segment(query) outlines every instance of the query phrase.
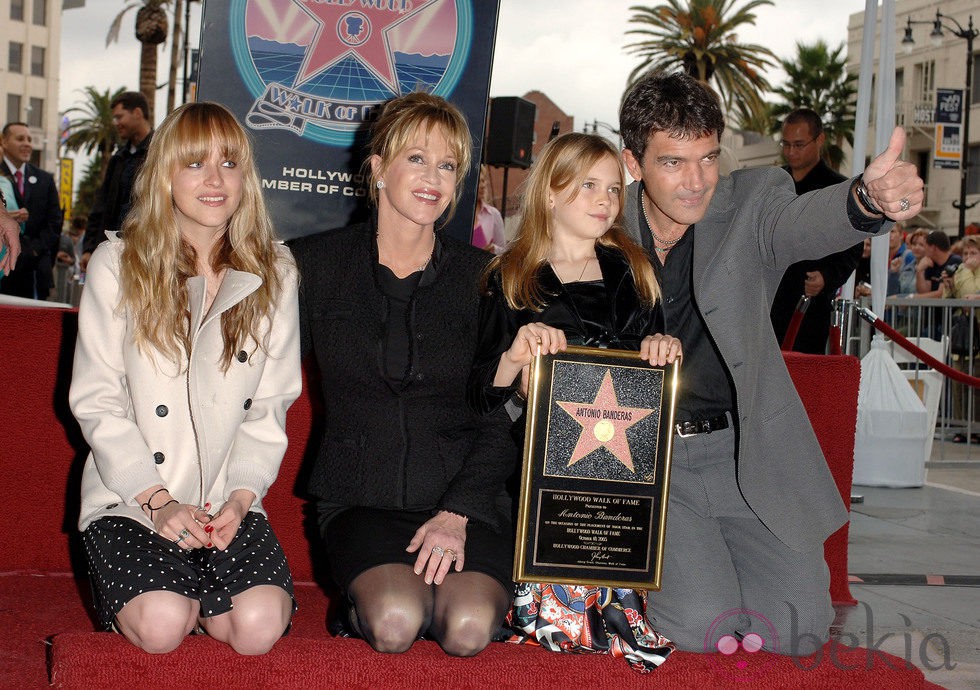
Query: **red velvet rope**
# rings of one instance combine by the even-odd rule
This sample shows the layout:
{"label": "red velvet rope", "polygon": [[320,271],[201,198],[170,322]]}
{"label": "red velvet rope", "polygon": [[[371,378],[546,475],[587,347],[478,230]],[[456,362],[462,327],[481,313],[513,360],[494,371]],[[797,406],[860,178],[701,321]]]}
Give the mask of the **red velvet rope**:
{"label": "red velvet rope", "polygon": [[792,351],[795,343],[802,320],[810,302],[810,299],[804,295],[799,299],[781,344],[781,351]]}
{"label": "red velvet rope", "polygon": [[831,326],[829,333],[829,354],[834,355],[842,355],[841,340],[842,335],[840,326]]}
{"label": "red velvet rope", "polygon": [[980,388],[980,379],[959,371],[938,360],[922,350],[868,309],[862,308],[857,310],[859,315],[874,326],[877,330],[918,359],[930,366],[947,377],[974,388]]}

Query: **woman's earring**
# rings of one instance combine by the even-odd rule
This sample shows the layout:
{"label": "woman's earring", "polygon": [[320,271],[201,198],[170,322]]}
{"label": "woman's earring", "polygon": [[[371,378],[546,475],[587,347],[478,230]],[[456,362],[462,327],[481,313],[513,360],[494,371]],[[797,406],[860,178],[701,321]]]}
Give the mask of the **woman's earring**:
{"label": "woman's earring", "polygon": [[383,180],[380,179],[376,181],[376,185],[377,189],[381,189],[385,187]]}

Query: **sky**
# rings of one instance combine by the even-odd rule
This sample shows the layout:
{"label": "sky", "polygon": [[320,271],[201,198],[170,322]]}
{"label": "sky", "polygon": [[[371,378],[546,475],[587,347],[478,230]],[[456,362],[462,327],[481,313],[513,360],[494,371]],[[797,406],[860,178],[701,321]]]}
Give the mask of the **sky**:
{"label": "sky", "polygon": [[[642,4],[641,0],[501,0],[491,83],[491,96],[520,96],[532,90],[540,90],[565,112],[574,117],[577,130],[594,119],[617,127],[619,99],[637,59],[623,49],[633,39],[627,36],[631,5]],[[82,98],[82,88],[91,85],[99,89],[124,87],[138,88],[139,45],[132,33],[136,13],[132,9],[124,18],[118,42],[106,47],[105,36],[112,19],[131,0],[88,0],[84,8],[63,11],[60,99],[59,111],[64,111]],[[848,15],[864,10],[865,0],[775,0],[775,5],[756,8],[757,23],[737,36],[741,42],[765,44],[780,58],[792,58],[797,41],[813,42],[820,37],[833,46],[846,41]],[[159,83],[165,81],[170,52],[160,51]],[[166,89],[158,91],[158,112],[162,112],[166,103]],[[199,26],[200,2],[193,5],[192,26]],[[781,71],[768,75],[774,87],[783,81]],[[192,45],[197,45],[197,34],[192,34]],[[655,6],[660,0],[653,0],[645,4]]]}

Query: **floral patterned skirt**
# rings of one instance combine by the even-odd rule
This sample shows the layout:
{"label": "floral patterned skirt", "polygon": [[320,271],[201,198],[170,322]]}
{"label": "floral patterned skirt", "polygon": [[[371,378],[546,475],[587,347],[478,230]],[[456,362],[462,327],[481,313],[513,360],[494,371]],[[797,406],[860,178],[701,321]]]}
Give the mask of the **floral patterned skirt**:
{"label": "floral patterned skirt", "polygon": [[518,583],[514,603],[507,617],[507,622],[513,634],[508,641],[517,644],[537,644],[556,652],[609,654],[624,658],[633,670],[646,673],[658,667],[675,648],[672,642],[652,628],[645,616],[647,598],[646,592],[629,589],[537,583]]}

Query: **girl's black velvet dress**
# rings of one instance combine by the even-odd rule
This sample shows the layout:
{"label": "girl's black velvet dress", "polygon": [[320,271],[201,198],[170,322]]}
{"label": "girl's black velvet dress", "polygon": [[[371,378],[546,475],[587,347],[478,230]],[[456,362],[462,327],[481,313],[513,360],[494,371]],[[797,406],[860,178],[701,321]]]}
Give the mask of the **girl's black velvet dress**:
{"label": "girl's black velvet dress", "polygon": [[471,406],[480,413],[487,414],[499,409],[516,392],[519,379],[507,386],[497,387],[493,383],[500,356],[510,347],[519,328],[527,323],[540,322],[563,330],[569,344],[630,350],[638,350],[644,336],[663,331],[663,316],[659,307],[651,307],[640,302],[629,265],[624,256],[617,250],[597,245],[596,252],[602,276],[602,281],[588,281],[563,284],[548,264],[544,265],[538,275],[544,294],[549,295],[547,303],[539,313],[528,309],[514,311],[509,307],[502,293],[499,274],[494,273],[489,281],[488,294],[483,296],[480,307],[479,340],[468,392]]}

